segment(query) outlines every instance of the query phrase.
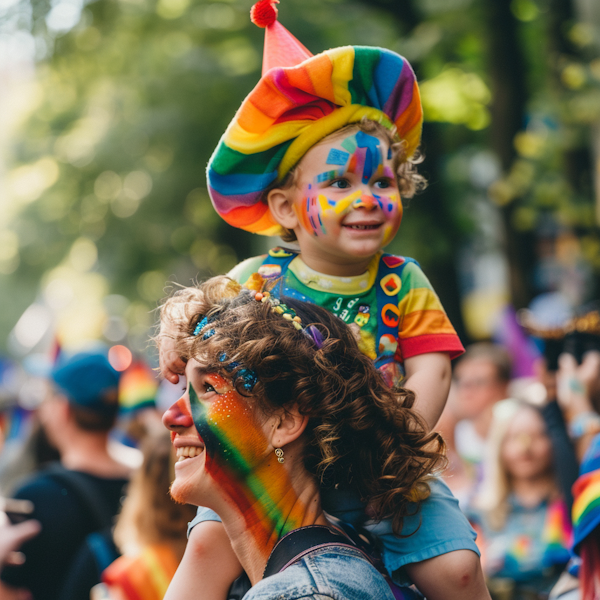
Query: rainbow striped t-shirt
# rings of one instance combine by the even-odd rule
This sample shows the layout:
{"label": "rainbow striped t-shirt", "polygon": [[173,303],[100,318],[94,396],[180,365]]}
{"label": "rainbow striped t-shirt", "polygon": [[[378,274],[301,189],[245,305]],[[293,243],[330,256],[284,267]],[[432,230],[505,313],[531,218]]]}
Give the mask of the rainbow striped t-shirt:
{"label": "rainbow striped t-shirt", "polygon": [[[292,260],[283,276],[285,285],[295,298],[311,302],[325,308],[348,324],[356,332],[362,352],[374,360],[377,356],[376,348],[378,313],[383,307],[377,306],[376,284],[378,268],[382,253],[378,253],[372,260],[366,272],[360,276],[340,277],[322,274],[308,267],[299,255]],[[404,359],[431,352],[448,352],[452,359],[465,351],[436,294],[423,272],[415,262],[408,262],[402,271],[397,294],[400,315],[395,360],[401,363]],[[256,273],[261,272],[266,255],[246,259],[228,274],[243,285]],[[281,273],[264,273],[268,277]],[[388,343],[384,339],[379,343]]]}

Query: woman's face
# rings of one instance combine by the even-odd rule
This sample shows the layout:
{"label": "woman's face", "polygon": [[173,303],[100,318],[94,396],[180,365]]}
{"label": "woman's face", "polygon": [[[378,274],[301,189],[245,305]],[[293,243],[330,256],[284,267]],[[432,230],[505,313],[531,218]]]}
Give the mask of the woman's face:
{"label": "woman's face", "polygon": [[553,458],[551,441],[547,434],[544,421],[537,411],[527,408],[523,408],[516,413],[505,435],[501,448],[501,462],[511,479],[533,479],[547,474],[551,471]]}
{"label": "woman's face", "polygon": [[172,442],[176,451],[175,480],[170,491],[177,501],[202,505],[217,491],[230,497],[234,503],[242,506],[247,499],[246,488],[249,477],[270,462],[277,463],[268,435],[273,428],[272,421],[251,407],[248,399],[237,392],[230,381],[218,374],[207,371],[197,359],[190,359],[186,367],[187,387],[184,394],[164,415],[163,422],[171,431]]}

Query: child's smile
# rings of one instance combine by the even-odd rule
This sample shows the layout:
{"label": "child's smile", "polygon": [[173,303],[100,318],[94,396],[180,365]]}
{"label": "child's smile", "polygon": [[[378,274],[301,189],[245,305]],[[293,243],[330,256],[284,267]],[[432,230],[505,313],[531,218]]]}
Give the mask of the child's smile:
{"label": "child's smile", "polygon": [[371,258],[384,246],[392,240],[398,229],[403,214],[400,196],[393,170],[393,161],[388,141],[359,130],[344,137],[339,136],[313,147],[304,157],[299,165],[299,176],[294,189],[294,210],[299,222],[297,234],[303,256],[308,258],[312,252],[324,257],[328,255],[330,262],[343,264],[362,263]]}

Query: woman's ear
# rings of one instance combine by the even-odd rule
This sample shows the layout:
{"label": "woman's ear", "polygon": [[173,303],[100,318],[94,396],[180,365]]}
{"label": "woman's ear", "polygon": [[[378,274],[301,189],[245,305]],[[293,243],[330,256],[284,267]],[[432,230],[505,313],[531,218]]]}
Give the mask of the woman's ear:
{"label": "woman's ear", "polygon": [[309,416],[300,414],[296,406],[280,413],[275,422],[271,442],[274,447],[277,448],[287,445],[299,438],[305,430],[308,424]]}
{"label": "woman's ear", "polygon": [[267,200],[271,214],[277,223],[286,229],[293,230],[298,227],[299,223],[293,204],[293,187],[287,189],[275,188],[270,191],[267,196]]}

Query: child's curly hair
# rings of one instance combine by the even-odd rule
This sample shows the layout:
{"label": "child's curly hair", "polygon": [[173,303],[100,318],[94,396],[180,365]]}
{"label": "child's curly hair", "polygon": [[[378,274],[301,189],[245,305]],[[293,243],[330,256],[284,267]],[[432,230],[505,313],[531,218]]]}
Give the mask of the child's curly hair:
{"label": "child's curly hair", "polygon": [[[318,143],[322,143],[352,132],[361,130],[365,133],[374,134],[383,139],[387,140],[392,151],[394,173],[401,196],[404,200],[412,198],[417,192],[421,191],[427,187],[427,181],[417,170],[417,165],[423,161],[423,156],[417,151],[410,159],[406,155],[405,144],[398,135],[395,128],[390,129],[378,122],[365,118],[358,122],[349,124],[334,132]],[[273,189],[287,189],[296,184],[298,163],[292,168],[281,182],[275,182],[263,192],[263,200],[265,203],[269,192]],[[297,240],[294,231],[286,229],[281,237],[283,241],[292,242]]]}
{"label": "child's curly hair", "polygon": [[[237,389],[267,415],[277,409],[295,406],[311,419],[305,433],[305,467],[325,486],[353,487],[368,504],[368,512],[374,519],[392,518],[394,531],[399,533],[410,502],[425,499],[429,493],[427,478],[445,464],[445,446],[440,434],[427,432],[423,419],[413,410],[414,394],[406,389],[389,389],[371,360],[360,352],[353,334],[343,321],[319,306],[287,298],[281,300],[295,310],[305,328],[310,324],[319,329],[325,340],[319,349],[311,337],[293,327],[291,322],[272,312],[270,303],[256,302],[254,294],[226,277],[220,275],[192,288],[185,288],[175,293],[162,307],[161,317],[178,341],[178,349],[182,358],[199,357],[212,369],[233,381]],[[259,380],[250,394],[244,390],[242,377],[236,378],[236,372],[241,369],[253,370]],[[197,324],[206,315],[215,334],[207,339],[192,335]]]}

